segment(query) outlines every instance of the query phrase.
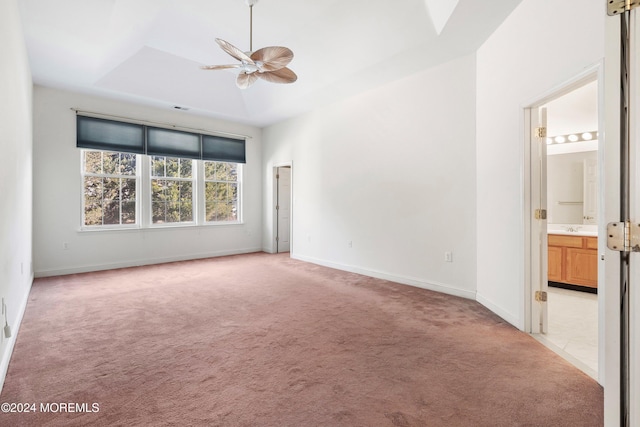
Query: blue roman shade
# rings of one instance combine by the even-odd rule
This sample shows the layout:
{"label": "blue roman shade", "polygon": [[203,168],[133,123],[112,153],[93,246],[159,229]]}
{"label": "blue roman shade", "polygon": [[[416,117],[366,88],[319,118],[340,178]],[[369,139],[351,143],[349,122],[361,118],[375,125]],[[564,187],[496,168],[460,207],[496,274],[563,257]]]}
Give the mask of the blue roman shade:
{"label": "blue roman shade", "polygon": [[147,147],[146,154],[150,155],[174,157],[197,159],[201,159],[201,136],[198,134],[153,127],[147,127]]}
{"label": "blue roman shade", "polygon": [[77,147],[84,148],[161,156],[186,158],[239,163],[246,163],[246,140],[176,130],[78,115],[77,120]]}
{"label": "blue roman shade", "polygon": [[245,140],[241,140],[217,136],[203,135],[202,138],[202,160],[209,160],[240,163],[246,163],[245,146]]}
{"label": "blue roman shade", "polygon": [[77,147],[104,150],[143,154],[145,150],[144,126],[136,124],[115,121],[90,117],[77,116]]}

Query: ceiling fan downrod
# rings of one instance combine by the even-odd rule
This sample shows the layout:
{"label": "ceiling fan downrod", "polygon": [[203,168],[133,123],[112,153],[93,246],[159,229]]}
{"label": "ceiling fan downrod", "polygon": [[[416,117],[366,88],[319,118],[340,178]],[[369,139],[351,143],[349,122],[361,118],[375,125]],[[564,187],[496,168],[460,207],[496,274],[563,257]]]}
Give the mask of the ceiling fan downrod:
{"label": "ceiling fan downrod", "polygon": [[252,40],[253,29],[252,23],[253,19],[252,18],[253,6],[259,1],[257,0],[246,0],[246,4],[249,6],[250,14],[250,47],[249,51],[253,53]]}

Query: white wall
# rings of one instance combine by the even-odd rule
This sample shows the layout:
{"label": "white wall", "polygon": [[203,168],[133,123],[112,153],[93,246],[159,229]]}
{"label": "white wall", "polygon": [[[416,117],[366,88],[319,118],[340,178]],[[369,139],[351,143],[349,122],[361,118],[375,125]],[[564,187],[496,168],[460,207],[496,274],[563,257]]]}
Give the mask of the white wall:
{"label": "white wall", "polygon": [[[32,203],[32,83],[16,0],[9,0],[0,2],[0,86],[0,153],[2,153],[2,167],[0,167],[0,194],[2,198],[0,205],[0,296],[5,299],[7,307],[7,319],[12,331],[12,338],[6,339],[0,327],[0,389],[4,380],[14,342],[33,278],[31,267],[32,255],[32,233],[31,229]],[[2,317],[2,327],[4,327],[4,317]]]}
{"label": "white wall", "polygon": [[[153,263],[248,252],[261,250],[262,181],[261,130],[254,127],[230,123],[167,109],[163,110],[48,88],[35,86],[34,98],[34,269],[37,277]],[[243,195],[244,225],[235,225],[141,229],[121,231],[80,231],[82,198],[80,168],[80,150],[76,147],[75,114],[70,108],[195,128],[251,135],[253,139],[247,139],[247,162],[244,168],[244,190]],[[68,243],[68,250],[63,250],[63,242]]]}
{"label": "white wall", "polygon": [[[265,250],[271,251],[273,234],[272,169],[274,165],[291,161],[293,166],[292,256],[299,259],[442,291],[471,298],[475,297],[476,244],[475,203],[475,56],[467,56],[382,86],[327,107],[267,128],[263,132],[265,170],[262,177],[265,184],[264,231]],[[453,251],[453,263],[444,262],[444,251]]]}
{"label": "white wall", "polygon": [[524,0],[477,52],[477,243],[477,282],[478,300],[521,329],[525,328],[524,287],[524,146],[523,108],[533,100],[575,76],[604,57],[604,22],[606,11],[603,2],[596,0],[571,0],[559,2],[555,0]]}

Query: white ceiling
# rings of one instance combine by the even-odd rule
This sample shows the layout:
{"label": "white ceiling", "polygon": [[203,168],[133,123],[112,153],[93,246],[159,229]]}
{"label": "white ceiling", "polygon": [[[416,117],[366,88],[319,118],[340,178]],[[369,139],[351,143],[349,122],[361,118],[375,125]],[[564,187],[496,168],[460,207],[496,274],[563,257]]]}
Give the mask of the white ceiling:
{"label": "white ceiling", "polygon": [[274,45],[288,46],[296,56],[289,66],[299,77],[297,83],[282,85],[261,81],[243,91],[235,86],[235,71],[203,71],[199,65],[228,64],[236,61],[220,49],[213,39],[221,38],[245,50],[249,50],[249,9],[243,0],[20,0],[20,6],[34,83],[127,100],[165,108],[184,107],[195,113],[260,126],[265,126],[457,57],[474,52],[522,0],[261,0],[254,8],[253,19],[254,49]]}

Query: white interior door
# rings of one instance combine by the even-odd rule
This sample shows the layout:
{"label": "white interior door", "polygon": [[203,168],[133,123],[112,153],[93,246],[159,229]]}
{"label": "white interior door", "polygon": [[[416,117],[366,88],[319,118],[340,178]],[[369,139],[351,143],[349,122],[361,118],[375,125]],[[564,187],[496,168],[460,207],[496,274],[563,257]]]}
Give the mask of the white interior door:
{"label": "white interior door", "polygon": [[[546,142],[547,114],[546,107],[530,108],[530,120],[532,132],[531,143],[531,205],[532,209],[531,216],[531,293],[532,333],[546,333],[548,329],[548,315],[546,297],[548,286],[547,270],[548,266],[547,231],[547,221],[546,217],[547,205],[547,146]],[[536,298],[537,294],[543,298]]]}
{"label": "white interior door", "polygon": [[290,233],[291,203],[291,167],[277,167],[277,200],[276,204],[277,226],[277,231],[276,244],[278,253],[290,251]]}

